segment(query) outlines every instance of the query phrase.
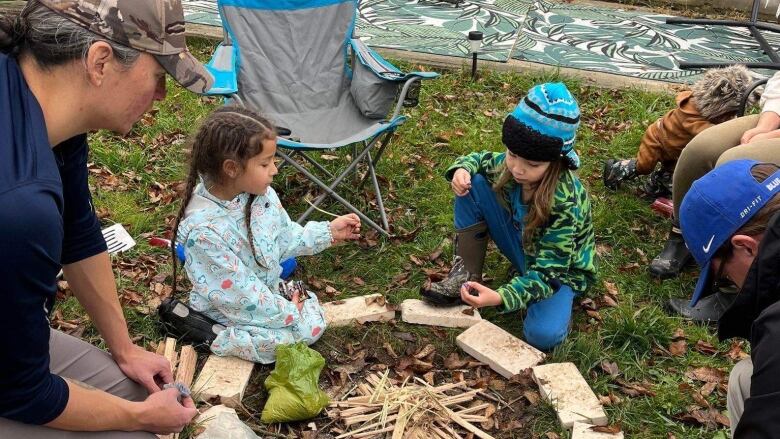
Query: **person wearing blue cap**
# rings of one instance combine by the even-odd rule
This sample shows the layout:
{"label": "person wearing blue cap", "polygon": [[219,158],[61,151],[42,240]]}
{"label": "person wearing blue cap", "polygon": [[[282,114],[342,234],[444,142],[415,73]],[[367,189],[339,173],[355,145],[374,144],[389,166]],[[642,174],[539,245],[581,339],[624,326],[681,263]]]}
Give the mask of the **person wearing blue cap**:
{"label": "person wearing blue cap", "polygon": [[780,196],[780,166],[749,160],[736,160],[721,165],[694,182],[680,206],[680,220],[685,243],[701,269],[691,302],[692,307],[703,297],[717,288],[717,284],[724,280],[734,283],[740,290],[735,299],[718,320],[718,335],[721,340],[737,337],[749,339],[752,356],[737,363],[730,374],[727,398],[727,404],[733,438],[776,438],[780,429],[780,359],[777,348],[780,344]]}
{"label": "person wearing blue cap", "polygon": [[[499,306],[506,312],[527,309],[524,325],[524,335],[529,344],[547,351],[563,341],[568,333],[573,299],[593,282],[595,277],[594,255],[595,243],[589,198],[583,185],[573,172],[581,165],[574,147],[580,116],[578,103],[563,83],[548,83],[534,86],[504,121],[502,139],[506,148],[504,152],[477,152],[461,157],[445,172],[456,196],[454,205],[455,239],[455,256],[451,272],[444,280],[427,284],[420,290],[424,300],[439,305],[467,304],[474,307]],[[509,259],[517,274],[509,282],[495,290],[481,284],[486,249],[489,237],[493,239],[500,252]]]}

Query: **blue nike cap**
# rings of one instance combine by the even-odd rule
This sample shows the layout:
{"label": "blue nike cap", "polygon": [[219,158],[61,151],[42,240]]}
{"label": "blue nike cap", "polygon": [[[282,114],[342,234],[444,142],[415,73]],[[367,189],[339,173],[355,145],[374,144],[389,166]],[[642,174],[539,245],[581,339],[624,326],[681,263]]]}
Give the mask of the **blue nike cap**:
{"label": "blue nike cap", "polygon": [[751,160],[736,160],[721,165],[694,182],[682,201],[679,216],[682,233],[686,245],[700,267],[701,271],[690,303],[693,307],[698,301],[711,281],[711,260],[721,246],[725,243],[744,225],[775,195],[780,191],[780,171],[776,172],[763,182],[758,182],[751,173],[751,169],[762,162]]}

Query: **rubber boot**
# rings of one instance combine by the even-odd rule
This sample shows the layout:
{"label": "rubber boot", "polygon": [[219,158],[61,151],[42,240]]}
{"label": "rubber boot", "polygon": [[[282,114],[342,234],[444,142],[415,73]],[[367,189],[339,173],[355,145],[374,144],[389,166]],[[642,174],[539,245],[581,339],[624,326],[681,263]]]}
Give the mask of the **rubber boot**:
{"label": "rubber boot", "polygon": [[675,278],[691,259],[691,255],[685,243],[678,225],[675,220],[663,249],[659,255],[651,261],[649,268],[651,276],[661,279]]}
{"label": "rubber boot", "polygon": [[724,312],[729,308],[736,298],[737,295],[733,292],[730,294],[723,291],[718,292],[701,298],[694,307],[690,307],[690,299],[670,299],[667,306],[670,311],[694,322],[711,324],[716,323]]}
{"label": "rubber boot", "polygon": [[456,305],[462,303],[460,292],[461,286],[467,281],[481,281],[486,250],[489,237],[486,224],[482,222],[457,231],[455,238],[455,255],[452,267],[447,277],[439,282],[433,282],[421,288],[421,294],[424,300],[435,305]]}
{"label": "rubber boot", "polygon": [[652,199],[655,199],[660,197],[667,198],[671,197],[672,193],[672,172],[669,171],[662,168],[654,171],[649,175],[647,180],[642,187],[642,190],[646,196]]}
{"label": "rubber boot", "polygon": [[633,179],[637,177],[636,166],[636,159],[610,159],[605,162],[603,170],[603,181],[605,186],[610,189],[615,190],[619,187],[621,182]]}

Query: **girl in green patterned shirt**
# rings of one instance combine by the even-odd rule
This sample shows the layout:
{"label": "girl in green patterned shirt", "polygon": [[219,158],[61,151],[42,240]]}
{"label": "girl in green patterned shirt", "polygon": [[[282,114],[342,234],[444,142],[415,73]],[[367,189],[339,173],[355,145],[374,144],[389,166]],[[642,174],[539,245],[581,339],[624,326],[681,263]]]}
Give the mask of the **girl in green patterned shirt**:
{"label": "girl in green patterned shirt", "polygon": [[[446,171],[455,195],[456,256],[449,276],[441,282],[429,284],[421,290],[423,297],[430,302],[441,305],[465,303],[474,307],[499,306],[506,312],[527,309],[524,325],[524,336],[531,345],[543,350],[551,349],[563,341],[568,333],[573,299],[593,282],[595,276],[593,232],[590,201],[583,185],[572,171],[579,167],[579,158],[573,148],[580,115],[576,101],[563,83],[548,83],[533,87],[504,122],[502,140],[507,149],[503,153],[477,152],[461,157]],[[494,290],[480,283],[488,238],[492,238],[498,248],[511,262],[518,274],[506,284]]]}

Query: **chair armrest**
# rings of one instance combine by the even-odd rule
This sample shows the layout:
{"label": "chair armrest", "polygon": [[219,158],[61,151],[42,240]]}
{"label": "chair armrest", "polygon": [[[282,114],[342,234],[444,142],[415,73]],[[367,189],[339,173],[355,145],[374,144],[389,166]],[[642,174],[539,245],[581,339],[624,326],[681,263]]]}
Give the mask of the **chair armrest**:
{"label": "chair armrest", "polygon": [[211,73],[214,78],[214,83],[211,89],[204,94],[208,95],[230,95],[234,94],[238,91],[237,80],[237,52],[232,44],[227,44],[223,42],[215,50],[210,61],[204,67]]}
{"label": "chair armrest", "polygon": [[351,47],[358,61],[372,71],[376,76],[389,81],[404,82],[413,76],[423,79],[433,79],[440,75],[434,72],[404,72],[385,59],[378,53],[366,45],[363,41],[358,38],[352,38],[350,42]]}

